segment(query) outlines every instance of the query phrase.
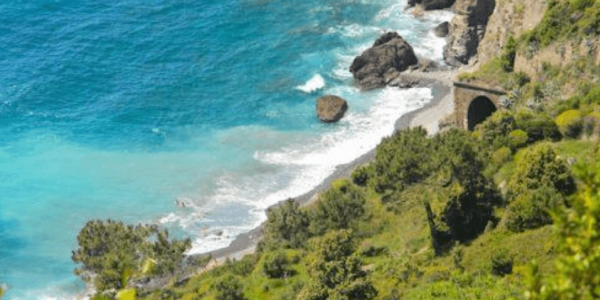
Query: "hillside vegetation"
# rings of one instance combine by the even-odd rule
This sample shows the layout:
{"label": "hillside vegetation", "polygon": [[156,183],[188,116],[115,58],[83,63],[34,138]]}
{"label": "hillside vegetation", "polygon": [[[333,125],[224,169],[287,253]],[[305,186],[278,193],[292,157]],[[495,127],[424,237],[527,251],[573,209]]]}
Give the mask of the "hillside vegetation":
{"label": "hillside vegetation", "polygon": [[[82,231],[74,259],[83,265],[77,270],[90,270],[105,275],[87,278],[96,283],[97,299],[209,299],[226,300],[257,299],[339,300],[380,299],[600,299],[600,171],[600,102],[599,67],[590,57],[582,56],[561,66],[546,65],[543,73],[533,77],[514,71],[515,56],[522,51],[537,51],[558,41],[581,41],[600,34],[600,4],[592,0],[550,1],[540,25],[521,36],[509,38],[501,55],[483,66],[478,72],[462,75],[461,79],[484,81],[500,85],[509,91],[510,107],[497,112],[470,132],[453,128],[430,138],[422,128],[405,129],[381,141],[372,162],[355,170],[350,178],[335,181],[312,205],[301,207],[291,199],[269,211],[263,237],[255,253],[191,277],[185,277],[178,271],[183,266],[205,265],[207,261],[177,262],[189,243],[168,241],[167,233],[144,227],[126,229],[113,223],[93,222]],[[106,232],[105,239],[112,239],[110,251],[87,246],[92,236],[84,233],[101,225],[117,226]],[[141,288],[140,282],[163,278],[166,284],[160,289]],[[111,284],[97,281],[106,276]],[[125,257],[127,264],[120,263],[119,257]],[[146,237],[157,236],[152,243]]]}

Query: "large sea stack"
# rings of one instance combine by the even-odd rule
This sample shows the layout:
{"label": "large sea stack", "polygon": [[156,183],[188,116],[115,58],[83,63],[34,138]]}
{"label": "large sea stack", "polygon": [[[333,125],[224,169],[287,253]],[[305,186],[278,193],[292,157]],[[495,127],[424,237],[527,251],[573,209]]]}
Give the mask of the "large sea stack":
{"label": "large sea stack", "polygon": [[377,39],[372,47],[368,49],[359,56],[355,58],[349,70],[353,75],[361,89],[365,90],[383,87],[387,83],[385,74],[405,71],[409,66],[417,64],[418,60],[411,46],[396,32],[388,32]]}

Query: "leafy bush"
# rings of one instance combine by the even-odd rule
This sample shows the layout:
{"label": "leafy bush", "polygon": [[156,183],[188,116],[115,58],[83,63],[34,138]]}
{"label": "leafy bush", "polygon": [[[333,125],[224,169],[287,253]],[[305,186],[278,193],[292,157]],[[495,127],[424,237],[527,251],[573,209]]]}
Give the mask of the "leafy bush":
{"label": "leafy bush", "polygon": [[524,150],[517,160],[515,169],[508,182],[507,186],[509,199],[529,190],[534,190],[546,187],[551,187],[565,195],[572,193],[575,187],[574,182],[567,165],[560,159],[557,156],[551,145],[547,143],[540,143]]}
{"label": "leafy bush", "polygon": [[[423,128],[418,127],[411,129],[406,129],[398,132],[392,136],[383,140],[376,150],[376,157],[371,165],[372,173],[368,180],[369,184],[376,192],[381,193],[391,190],[402,190],[404,185],[409,185],[420,181],[429,176],[428,162],[431,151],[429,145],[430,141],[427,137],[427,133]],[[401,149],[404,151],[397,151]]]}
{"label": "leafy bush", "polygon": [[220,300],[244,300],[243,291],[243,287],[239,279],[235,276],[230,274],[225,276],[218,279],[213,286],[217,293],[215,299]]}
{"label": "leafy bush", "polygon": [[528,133],[524,131],[519,129],[517,130],[511,131],[509,135],[511,148],[516,149],[520,148],[526,145],[526,144],[528,140]]}
{"label": "leafy bush", "polygon": [[545,187],[540,189],[526,192],[517,196],[516,198],[512,200],[505,213],[504,218],[506,228],[514,232],[522,232],[526,230],[533,229],[552,223],[552,219],[551,212],[558,208],[564,207],[564,198],[561,194],[557,193],[555,189],[549,187]]}
{"label": "leafy bush", "polygon": [[512,153],[511,149],[508,147],[502,147],[492,153],[492,155],[491,160],[494,165],[499,166],[503,165],[506,162],[510,160]]}
{"label": "leafy bush", "polygon": [[228,258],[225,262],[224,266],[225,265],[228,272],[238,276],[248,276],[254,269],[259,259],[259,255],[246,255],[240,260],[232,260]]}
{"label": "leafy bush", "polygon": [[287,277],[293,274],[293,270],[288,269],[290,263],[285,253],[281,252],[276,252],[274,253],[266,253],[264,259],[263,264],[263,268],[266,275],[270,278],[278,278]]}
{"label": "leafy bush", "polygon": [[358,187],[347,180],[342,180],[334,182],[334,186],[319,196],[319,200],[316,207],[311,215],[311,226],[313,231],[317,234],[322,234],[331,229],[341,229],[352,228],[362,218],[365,213],[365,208],[366,196],[363,190]]}
{"label": "leafy bush", "polygon": [[508,139],[507,137],[510,132],[517,129],[517,125],[513,114],[505,111],[497,111],[478,126],[477,131],[481,132],[479,139],[482,145],[492,150],[498,149],[502,147],[508,146]]}
{"label": "leafy bush", "polygon": [[362,166],[357,168],[352,172],[351,176],[352,180],[356,185],[361,186],[363,187],[367,185],[369,178],[370,175],[372,171],[371,170],[368,166]]}
{"label": "leafy bush", "polygon": [[264,227],[264,238],[261,242],[261,247],[268,247],[272,246],[279,247],[290,247],[297,248],[302,246],[310,236],[308,228],[310,223],[308,215],[293,199],[287,199],[284,203],[277,207],[270,209],[267,213],[267,220]]}
{"label": "leafy bush", "polygon": [[560,131],[564,136],[572,138],[577,138],[581,134],[583,127],[583,120],[581,112],[577,110],[567,110],[559,115],[556,119],[556,123]]}
{"label": "leafy bush", "polygon": [[507,275],[512,273],[513,265],[513,258],[511,257],[506,249],[499,249],[494,252],[492,256],[490,261],[491,267],[491,272],[493,275],[502,276]]}
{"label": "leafy bush", "polygon": [[547,115],[542,113],[534,113],[525,110],[521,110],[515,114],[515,118],[518,128],[525,131],[528,135],[528,139],[527,143],[530,144],[542,140],[558,141],[562,138],[561,134],[554,120]]}
{"label": "leafy bush", "polygon": [[[72,255],[72,260],[82,265],[75,269],[75,273],[87,281],[93,279],[94,285],[98,292],[113,289],[120,289],[126,286],[131,278],[137,276],[148,276],[142,272],[144,263],[149,259],[155,260],[155,272],[162,274],[173,272],[176,266],[182,259],[184,254],[191,246],[191,241],[187,239],[182,241],[169,241],[167,231],[160,231],[156,226],[144,225],[133,226],[110,220],[106,222],[95,220],[87,223],[77,236],[79,247]],[[149,241],[152,236],[156,237],[154,242]]]}
{"label": "leafy bush", "polygon": [[352,255],[356,249],[356,242],[352,231],[349,230],[331,231],[315,243],[315,248],[316,258],[310,269],[311,274],[313,278],[313,282],[302,291],[300,299],[331,299],[366,300],[373,299],[378,294],[370,281],[366,279],[366,273],[360,269],[362,264],[357,255]]}

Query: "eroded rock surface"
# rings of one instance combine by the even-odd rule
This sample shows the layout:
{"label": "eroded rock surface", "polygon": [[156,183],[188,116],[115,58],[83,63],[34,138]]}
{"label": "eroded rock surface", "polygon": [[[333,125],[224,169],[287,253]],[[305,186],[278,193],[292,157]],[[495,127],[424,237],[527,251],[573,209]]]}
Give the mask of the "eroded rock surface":
{"label": "eroded rock surface", "polygon": [[332,95],[328,95],[317,99],[316,109],[318,118],[322,121],[327,123],[331,123],[339,121],[344,115],[348,108],[347,101],[337,96]]}

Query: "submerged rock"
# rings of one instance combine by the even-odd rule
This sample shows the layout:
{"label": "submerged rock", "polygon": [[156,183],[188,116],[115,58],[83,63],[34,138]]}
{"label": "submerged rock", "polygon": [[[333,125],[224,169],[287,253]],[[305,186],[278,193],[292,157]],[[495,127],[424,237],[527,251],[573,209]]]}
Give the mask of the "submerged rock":
{"label": "submerged rock", "polygon": [[440,24],[433,29],[434,34],[438,37],[442,38],[447,36],[449,32],[449,29],[450,23],[446,21]]}
{"label": "submerged rock", "polygon": [[322,121],[327,123],[331,123],[339,121],[344,115],[348,107],[346,100],[334,95],[327,95],[322,97],[317,100],[316,109],[318,118]]}
{"label": "submerged rock", "polygon": [[355,58],[350,68],[351,72],[361,88],[365,90],[383,87],[386,83],[385,75],[389,73],[405,71],[409,66],[419,63],[412,47],[396,32],[388,32],[376,40],[373,46],[365,51],[359,56]]}

